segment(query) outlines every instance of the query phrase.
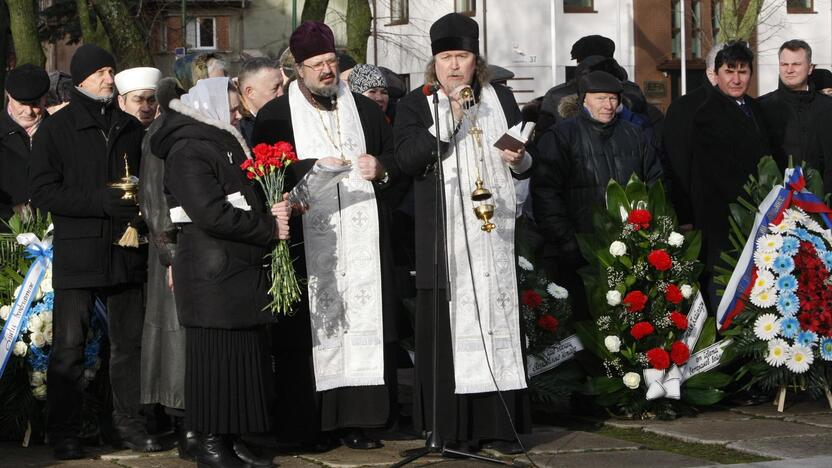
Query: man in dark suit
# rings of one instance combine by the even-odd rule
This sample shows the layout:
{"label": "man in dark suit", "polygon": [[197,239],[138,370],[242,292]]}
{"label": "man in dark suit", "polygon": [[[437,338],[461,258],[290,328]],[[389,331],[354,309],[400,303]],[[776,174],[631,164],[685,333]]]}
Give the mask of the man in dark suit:
{"label": "man in dark suit", "polygon": [[714,267],[718,264],[720,253],[729,247],[729,206],[743,191],[743,186],[750,174],[755,173],[758,162],[763,156],[770,154],[769,140],[759,103],[747,94],[753,73],[753,54],[745,42],[730,42],[718,52],[715,59],[716,83],[714,90],[694,115],[692,132],[691,191],[694,226],[703,233],[703,247],[702,256],[706,267],[702,283],[710,308],[714,310],[718,302],[715,286],[712,282]]}
{"label": "man in dark suit", "polygon": [[123,191],[106,187],[107,183],[123,177],[126,162],[132,174],[139,173],[140,147],[144,131],[137,119],[118,109],[115,103],[114,78],[115,58],[101,48],[88,44],[80,47],[73,56],[70,67],[75,88],[69,105],[44,122],[34,138],[29,182],[33,205],[51,212],[54,228],[54,303],[53,340],[47,377],[48,432],[57,459],[82,459],[83,451],[79,437],[83,394],[84,350],[92,306],[97,298],[106,304],[108,312],[108,335],[110,343],[110,378],[113,400],[113,424],[119,445],[139,451],[158,451],[163,447],[148,435],[139,415],[139,396],[140,352],[144,312],[143,301],[143,284],[146,278],[147,247],[123,247],[116,245],[128,223],[138,215],[138,207],[134,201],[122,199]]}

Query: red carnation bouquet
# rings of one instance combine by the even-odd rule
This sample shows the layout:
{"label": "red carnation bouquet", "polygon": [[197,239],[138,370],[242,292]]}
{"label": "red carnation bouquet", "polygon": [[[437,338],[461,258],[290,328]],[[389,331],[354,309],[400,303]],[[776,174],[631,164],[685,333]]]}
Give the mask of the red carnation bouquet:
{"label": "red carnation bouquet", "polygon": [[[287,167],[296,162],[298,158],[292,145],[286,142],[279,141],[271,146],[263,143],[256,145],[253,149],[254,159],[248,159],[241,166],[249,179],[256,180],[264,190],[269,207],[283,200],[283,191],[285,174]],[[279,240],[273,250],[269,255],[271,267],[271,285],[269,290],[272,300],[268,306],[274,315],[291,315],[293,311],[293,305],[300,300],[301,294],[289,250],[288,240]]]}
{"label": "red carnation bouquet", "polygon": [[518,262],[521,318],[524,323],[524,330],[528,339],[527,348],[530,354],[536,354],[540,353],[569,335],[568,330],[564,326],[571,314],[571,310],[568,300],[568,290],[548,280],[546,273],[541,269],[537,269],[526,257],[519,255]]}

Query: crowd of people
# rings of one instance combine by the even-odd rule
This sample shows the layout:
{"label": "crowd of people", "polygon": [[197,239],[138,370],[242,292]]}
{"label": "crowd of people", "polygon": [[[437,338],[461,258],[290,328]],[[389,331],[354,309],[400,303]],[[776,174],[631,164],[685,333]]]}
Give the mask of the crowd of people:
{"label": "crowd of people", "polygon": [[[305,21],[291,35],[289,48],[279,60],[252,58],[242,64],[236,77],[230,79],[220,58],[211,55],[192,62],[188,76],[166,77],[149,66],[116,72],[116,58],[96,45],[82,45],[72,57],[69,76],[25,64],[6,74],[7,109],[0,121],[0,217],[30,216],[33,207],[50,212],[54,226],[54,332],[48,372],[48,435],[57,459],[82,458],[80,415],[83,393],[83,345],[96,302],[107,309],[113,434],[118,445],[142,452],[163,450],[165,443],[148,430],[147,405],[160,405],[172,423],[181,456],[208,466],[272,466],[242,441],[243,434],[269,433],[304,450],[328,450],[340,444],[366,450],[382,447],[381,434],[399,425],[397,368],[414,364],[413,426],[453,448],[474,452],[485,445],[507,454],[521,451],[515,434],[529,431],[531,425],[515,256],[515,220],[523,215],[540,232],[537,254],[551,279],[569,289],[576,317],[586,316],[588,306],[577,271],[583,264],[575,234],[592,232],[592,208],[602,204],[609,179],[624,183],[634,174],[650,185],[661,180],[670,194],[682,225],[703,231],[705,272],[700,282],[711,308],[718,302],[711,274],[728,242],[728,208],[763,155],[773,155],[779,164],[807,162],[831,180],[832,133],[823,130],[832,119],[832,72],[813,68],[811,46],[797,39],[781,46],[779,89],[757,99],[748,95],[755,57],[746,42],[715,44],[707,58],[706,84],[673,101],[665,114],[651,105],[614,59],[615,43],[601,36],[585,36],[573,46],[576,76],[520,109],[510,89],[492,78],[479,48],[479,26],[472,18],[452,12],[430,27],[431,53],[423,86],[406,93],[389,70],[356,62],[336,50],[332,31],[323,22]],[[263,191],[240,168],[257,144],[291,143],[301,160],[287,171],[287,191],[316,171],[350,168],[343,181],[311,194],[303,206],[285,200],[268,207]],[[277,240],[289,240],[303,294],[292,315],[274,318],[269,311],[267,255]],[[537,122],[534,137],[519,147],[498,150],[493,144],[523,120]],[[125,163],[139,178],[138,205],[107,184],[124,176]],[[127,226],[138,227],[145,242],[136,247],[117,245]],[[400,344],[412,335],[416,346],[408,355]],[[228,203],[231,195],[243,196],[246,208]]]}

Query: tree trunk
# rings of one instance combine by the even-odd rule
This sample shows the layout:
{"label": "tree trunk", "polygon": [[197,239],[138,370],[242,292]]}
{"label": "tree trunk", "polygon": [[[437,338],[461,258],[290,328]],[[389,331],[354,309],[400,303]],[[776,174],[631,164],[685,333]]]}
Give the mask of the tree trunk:
{"label": "tree trunk", "polygon": [[144,39],[145,39],[134,18],[130,13],[124,0],[92,0],[92,4],[101,21],[109,39],[119,70],[142,66],[154,66],[153,60]]}
{"label": "tree trunk", "polygon": [[304,4],[301,16],[301,22],[309,20],[314,20],[324,22],[326,13],[328,6],[328,0],[306,0]]}
{"label": "tree trunk", "polygon": [[5,89],[5,77],[7,65],[6,61],[9,46],[8,35],[10,27],[10,21],[8,8],[5,2],[0,2],[0,89]]}
{"label": "tree trunk", "polygon": [[33,64],[42,68],[45,63],[45,56],[39,40],[37,28],[37,13],[35,9],[35,3],[31,0],[6,0],[9,10],[10,25],[15,49],[15,53],[17,60],[17,65],[26,64]]}
{"label": "tree trunk", "polygon": [[721,3],[722,9],[722,13],[719,24],[720,30],[718,36],[718,42],[727,42],[733,40],[742,40],[749,41],[754,33],[763,4],[763,0],[749,0],[745,2],[741,0],[726,0]]}
{"label": "tree trunk", "polygon": [[77,13],[81,27],[83,44],[94,44],[102,48],[112,52],[112,47],[101,22],[98,15],[92,16],[92,11],[87,0],[76,0],[76,5]]}
{"label": "tree trunk", "polygon": [[348,0],[346,19],[347,33],[347,53],[358,63],[366,63],[367,41],[370,35],[372,17],[369,0]]}

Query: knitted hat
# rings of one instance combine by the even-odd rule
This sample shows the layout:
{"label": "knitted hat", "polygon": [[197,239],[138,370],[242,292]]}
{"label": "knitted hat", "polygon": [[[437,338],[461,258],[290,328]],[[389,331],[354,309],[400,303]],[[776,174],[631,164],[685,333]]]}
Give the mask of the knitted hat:
{"label": "knitted hat", "polygon": [[292,34],[290,38],[290,49],[295,61],[299,64],[309,58],[328,53],[335,53],[334,35],[332,31],[326,24],[316,21],[303,21]]}
{"label": "knitted hat", "polygon": [[49,76],[45,70],[32,64],[24,64],[8,72],[6,76],[5,84],[5,88],[9,95],[15,100],[21,102],[30,102],[38,100],[49,91],[50,85],[50,81]]}
{"label": "knitted hat", "polygon": [[583,61],[587,57],[593,55],[598,55],[612,58],[615,50],[615,44],[611,39],[598,35],[589,35],[581,38],[573,44],[571,51],[572,58],[579,62]]}
{"label": "knitted hat", "polygon": [[74,85],[78,86],[88,77],[100,69],[107,67],[116,68],[116,63],[114,57],[107,51],[93,44],[85,44],[78,48],[72,57],[70,65],[70,73],[72,77]]}
{"label": "knitted hat", "polygon": [[475,20],[467,16],[457,13],[450,13],[435,21],[430,29],[430,34],[432,54],[436,55],[442,52],[452,50],[461,50],[471,52],[477,55],[479,54],[479,46],[478,42],[479,34],[478,25]]}
{"label": "knitted hat", "polygon": [[353,68],[349,78],[349,82],[350,90],[355,93],[362,94],[368,90],[374,88],[387,88],[387,82],[381,70],[376,66],[368,64],[358,64]]}

